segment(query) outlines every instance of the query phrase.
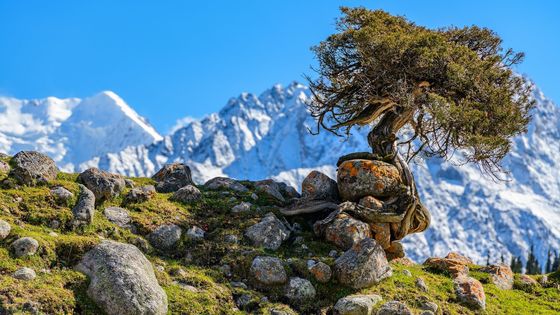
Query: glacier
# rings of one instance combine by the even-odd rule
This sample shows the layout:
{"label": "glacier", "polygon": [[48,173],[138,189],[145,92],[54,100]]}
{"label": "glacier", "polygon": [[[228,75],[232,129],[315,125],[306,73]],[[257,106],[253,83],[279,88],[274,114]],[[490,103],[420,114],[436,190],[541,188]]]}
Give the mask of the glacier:
{"label": "glacier", "polygon": [[[0,127],[0,149],[10,153],[22,148],[34,148],[52,155],[56,150],[57,141],[32,143],[33,137],[52,140],[55,134],[65,140],[61,142],[64,150],[71,151],[54,158],[63,168],[67,162],[76,171],[88,166],[96,166],[114,172],[132,176],[150,176],[166,163],[178,161],[186,163],[192,168],[195,181],[201,183],[215,176],[228,176],[233,178],[253,180],[271,178],[299,187],[302,181],[311,170],[319,170],[334,178],[336,174],[336,162],[339,156],[352,152],[369,150],[366,139],[368,128],[356,129],[348,140],[323,131],[316,135],[310,133],[316,126],[305,105],[311,94],[305,85],[294,82],[286,86],[276,85],[259,95],[244,93],[229,100],[222,110],[201,119],[186,119],[186,125],[162,138],[141,118],[135,120],[123,115],[126,121],[110,122],[133,127],[131,133],[117,131],[107,148],[92,146],[90,151],[78,153],[77,148],[97,133],[80,127],[81,118],[73,120],[69,112],[73,112],[81,101],[74,99],[58,100],[57,112],[41,123],[41,131],[26,131],[32,124],[22,125],[18,132],[6,133]],[[560,109],[536,88],[534,94],[537,104],[527,133],[513,139],[511,152],[503,162],[505,168],[511,170],[506,181],[496,181],[480,172],[476,165],[463,165],[437,158],[417,158],[411,164],[422,200],[432,214],[432,226],[425,232],[407,237],[404,242],[407,255],[419,262],[430,256],[441,256],[452,250],[462,252],[483,265],[489,256],[492,263],[499,261],[502,256],[508,263],[512,255],[526,257],[530,247],[534,246],[538,260],[544,265],[549,250],[560,251]],[[94,116],[101,113],[87,112],[78,116],[92,117],[92,124],[96,124]],[[10,111],[0,112],[0,121],[9,120]],[[27,120],[46,116],[26,112]],[[70,127],[61,126],[71,120]],[[111,93],[110,98],[119,98]],[[68,138],[72,133],[76,139]]]}

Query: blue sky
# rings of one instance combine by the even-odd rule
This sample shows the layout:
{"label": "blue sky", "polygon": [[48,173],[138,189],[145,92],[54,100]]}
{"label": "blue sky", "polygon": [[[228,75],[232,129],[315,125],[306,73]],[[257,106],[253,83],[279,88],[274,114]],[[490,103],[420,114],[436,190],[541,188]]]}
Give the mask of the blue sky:
{"label": "blue sky", "polygon": [[434,27],[453,25],[459,26],[475,24],[492,28],[502,36],[507,46],[527,53],[526,62],[517,69],[532,78],[552,100],[560,101],[560,62],[557,56],[560,49],[560,1],[429,1],[394,0],[390,1],[331,1],[327,0],[283,1],[141,1],[137,0],[57,1],[7,1],[0,1],[0,94],[23,98],[40,98],[53,95],[60,97],[86,97],[102,90],[112,90],[122,97],[161,132],[168,130],[178,118],[185,116],[200,117],[220,109],[228,99],[244,91],[258,93],[278,82],[286,84],[294,80],[302,81],[314,61],[309,48],[334,31],[334,22],[340,5],[380,8],[395,14],[404,15],[419,24]]}

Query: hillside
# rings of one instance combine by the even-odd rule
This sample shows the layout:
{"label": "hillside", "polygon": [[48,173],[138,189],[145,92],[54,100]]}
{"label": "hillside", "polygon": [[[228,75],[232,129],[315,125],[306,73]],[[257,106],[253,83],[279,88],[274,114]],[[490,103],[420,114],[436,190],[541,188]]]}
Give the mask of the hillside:
{"label": "hillside", "polygon": [[[147,178],[123,178],[105,173],[86,172],[82,174],[57,173],[48,160],[40,157],[43,168],[29,173],[36,175],[20,181],[19,163],[8,157],[2,157],[4,167],[1,173],[0,208],[0,314],[103,314],[102,306],[94,298],[99,295],[123,292],[112,289],[112,285],[133,286],[125,279],[151,273],[155,274],[153,286],[162,288],[169,314],[331,314],[338,300],[351,294],[365,294],[365,302],[351,302],[335,307],[337,311],[362,303],[373,313],[394,305],[418,314],[554,314],[560,312],[559,275],[536,278],[541,284],[520,274],[511,278],[513,289],[501,289],[492,274],[471,262],[459,263],[469,276],[481,282],[485,295],[484,305],[485,311],[458,296],[452,269],[438,269],[437,265],[419,265],[404,259],[395,259],[390,264],[391,272],[383,276],[378,284],[356,289],[340,284],[338,265],[347,252],[317,236],[310,226],[317,217],[283,217],[280,211],[289,196],[299,196],[294,191],[271,182],[216,180],[188,189],[181,194],[155,192],[179,187],[176,180],[189,181],[183,167],[176,165],[174,173],[160,173],[156,180]],[[99,244],[107,244],[107,240],[132,244],[137,248],[129,255],[142,258],[127,262],[126,266],[134,265],[145,256],[147,261],[143,269],[113,274],[125,280],[110,278],[111,285],[98,287],[92,286],[102,280],[89,278],[82,273],[84,261]],[[157,304],[158,298],[151,295],[131,296],[126,299],[111,297],[115,313],[119,305],[133,301],[138,308],[148,299]],[[263,271],[257,271],[255,262],[259,256],[280,260],[279,270],[265,264]],[[247,232],[263,222],[270,226],[258,233]],[[384,254],[376,264],[387,264]],[[253,238],[260,233],[269,235],[263,239]],[[115,258],[106,253],[106,258],[98,263]],[[110,273],[119,267],[107,265]],[[80,188],[79,181],[93,190]],[[271,221],[269,212],[279,219]],[[83,210],[89,207],[91,218]],[[293,279],[297,287],[289,289]],[[279,271],[282,279],[275,278]]]}

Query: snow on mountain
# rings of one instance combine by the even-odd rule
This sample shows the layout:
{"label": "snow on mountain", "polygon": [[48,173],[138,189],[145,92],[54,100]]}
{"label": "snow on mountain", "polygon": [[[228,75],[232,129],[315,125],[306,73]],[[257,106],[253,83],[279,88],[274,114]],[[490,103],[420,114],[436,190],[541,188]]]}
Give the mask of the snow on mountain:
{"label": "snow on mountain", "polygon": [[[420,261],[428,256],[444,255],[451,250],[457,250],[465,253],[480,263],[485,263],[487,254],[494,263],[502,254],[508,263],[511,255],[526,257],[529,248],[533,245],[540,261],[544,264],[548,249],[560,250],[560,110],[537,90],[534,95],[538,102],[528,133],[513,140],[512,151],[503,163],[512,171],[507,182],[496,182],[486,177],[473,165],[457,166],[450,162],[434,158],[425,160],[417,159],[411,166],[417,180],[421,197],[433,216],[432,226],[424,233],[408,237],[404,242],[409,256]],[[224,175],[240,179],[253,179],[274,178],[299,187],[304,177],[313,169],[321,170],[334,178],[336,173],[335,163],[339,156],[351,152],[368,150],[366,138],[367,129],[355,131],[349,139],[342,139],[323,131],[318,135],[311,135],[307,130],[316,126],[304,106],[310,95],[308,89],[301,84],[293,83],[285,88],[277,85],[258,96],[246,93],[230,100],[220,112],[190,123],[161,141],[149,146],[130,147],[118,153],[112,153],[100,158],[99,165],[112,171],[132,175],[151,175],[165,163],[182,160],[192,166],[195,180],[202,182],[215,176]]]}
{"label": "snow on mountain", "polygon": [[95,165],[94,157],[104,155],[110,152],[118,152],[130,146],[149,144],[162,139],[155,129],[151,126],[119,97],[114,92],[106,91],[82,100],[76,98],[62,99],[51,97],[39,100],[21,100],[13,98],[0,97],[0,151],[13,154],[22,150],[36,150],[47,154],[52,157],[63,170],[72,171],[84,169],[89,165]]}

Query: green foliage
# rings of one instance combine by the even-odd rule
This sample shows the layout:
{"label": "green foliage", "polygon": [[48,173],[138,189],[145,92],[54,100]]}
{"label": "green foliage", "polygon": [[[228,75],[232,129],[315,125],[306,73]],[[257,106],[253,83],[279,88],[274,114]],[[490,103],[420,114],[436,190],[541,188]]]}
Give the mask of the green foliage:
{"label": "green foliage", "polygon": [[460,28],[453,27],[434,29],[419,26],[399,16],[393,16],[381,10],[372,11],[364,8],[342,8],[343,15],[337,22],[338,31],[313,48],[319,63],[317,79],[309,79],[314,101],[309,105],[312,115],[318,119],[319,126],[327,130],[348,135],[353,126],[375,122],[394,134],[407,124],[415,131],[412,138],[420,141],[421,145],[410,151],[410,158],[420,152],[448,158],[457,149],[464,149],[466,162],[477,162],[487,170],[495,171],[499,166],[499,162],[510,150],[510,138],[525,131],[530,118],[529,112],[534,103],[530,95],[531,87],[524,78],[515,74],[510,68],[522,61],[524,54],[502,49],[502,39],[491,30],[475,26]]}
{"label": "green foliage", "polygon": [[534,254],[534,248],[532,245],[527,259],[526,266],[526,274],[534,275],[542,273],[542,269],[539,263]]}

